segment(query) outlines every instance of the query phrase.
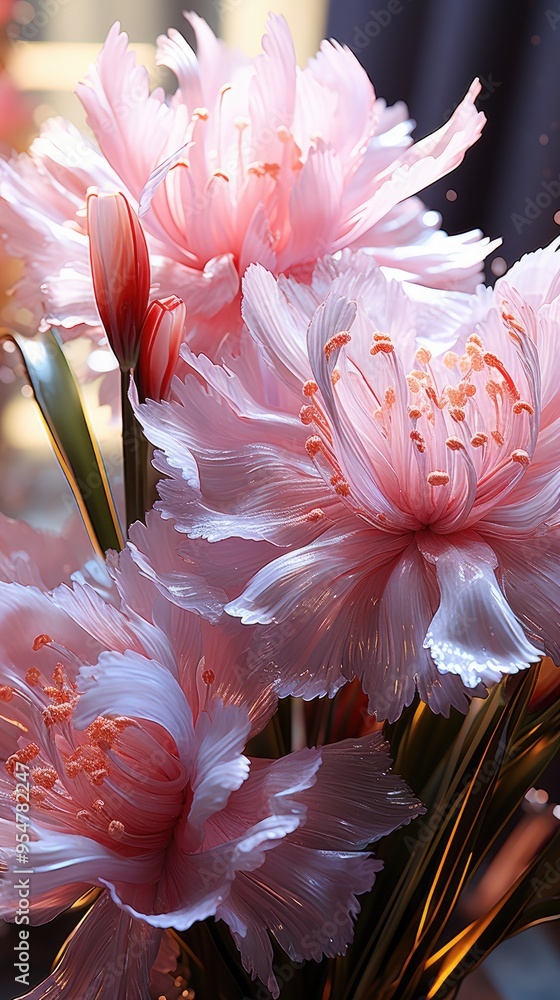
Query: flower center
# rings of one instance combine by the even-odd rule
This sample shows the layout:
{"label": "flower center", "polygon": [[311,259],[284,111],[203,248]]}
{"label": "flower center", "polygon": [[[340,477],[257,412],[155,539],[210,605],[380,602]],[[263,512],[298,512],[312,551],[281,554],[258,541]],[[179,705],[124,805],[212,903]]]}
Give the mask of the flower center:
{"label": "flower center", "polygon": [[[375,331],[369,352],[373,361],[360,364],[350,352],[344,360],[346,377],[336,368],[331,373],[336,406],[341,414],[340,426],[354,426],[346,442],[333,427],[314,379],[303,384],[305,402],[300,411],[300,421],[315,432],[306,440],[306,450],[335,492],[358,512],[381,528],[414,530],[438,521],[445,525],[451,507],[461,504],[470,510],[480,489],[499,473],[501,490],[512,484],[531,462],[535,404],[531,386],[520,365],[517,382],[510,363],[488,350],[478,332],[467,337],[462,355],[449,351],[434,365],[430,351],[421,346],[415,354],[416,367],[405,372],[391,336]],[[359,467],[370,469],[372,506],[364,510],[364,491],[354,487],[351,452],[357,440],[364,442]],[[352,342],[351,334],[344,330],[330,338],[323,349],[328,363]],[[502,318],[514,340],[522,329],[509,313]],[[395,516],[388,516],[379,501],[380,493],[391,503]],[[307,520],[317,521],[323,512],[316,508],[307,514]]]}
{"label": "flower center", "polygon": [[[33,666],[26,671],[25,678],[32,701],[39,704],[43,721],[48,730],[53,730],[52,742],[43,746],[34,741],[23,745],[6,760],[5,767],[7,773],[17,781],[19,768],[35,763],[29,769],[30,797],[35,807],[39,807],[44,817],[49,813],[72,815],[77,819],[114,840],[122,840],[126,833],[124,825],[109,814],[95,789],[104,783],[110,772],[109,752],[120,735],[127,727],[135,725],[134,720],[124,717],[96,717],[83,733],[71,727],[71,716],[80,698],[75,681],[70,677],[61,659],[56,664],[49,679],[39,667]],[[32,650],[37,652],[47,647],[60,655],[76,669],[82,664],[73,653],[44,633],[33,639]],[[0,689],[0,699],[7,702],[12,701],[17,692],[16,688],[5,684]],[[74,779],[77,783],[74,795],[71,788]]]}

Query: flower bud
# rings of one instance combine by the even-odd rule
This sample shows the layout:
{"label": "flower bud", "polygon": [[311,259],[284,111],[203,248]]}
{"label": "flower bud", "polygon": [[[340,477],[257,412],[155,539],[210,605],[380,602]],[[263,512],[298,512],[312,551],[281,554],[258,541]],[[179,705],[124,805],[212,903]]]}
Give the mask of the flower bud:
{"label": "flower bud", "polygon": [[106,194],[90,193],[87,200],[87,220],[90,250],[90,260],[96,304],[111,347],[124,371],[135,366],[138,354],[141,328],[148,303],[150,287],[150,265],[146,240],[137,216],[122,193]]}
{"label": "flower bud", "polygon": [[148,398],[158,400],[165,399],[168,393],[172,376],[176,366],[182,341],[183,341],[186,316],[186,307],[184,302],[176,296],[171,296],[164,299],[153,301],[147,310],[141,332],[140,341],[140,350],[135,375],[141,400]]}

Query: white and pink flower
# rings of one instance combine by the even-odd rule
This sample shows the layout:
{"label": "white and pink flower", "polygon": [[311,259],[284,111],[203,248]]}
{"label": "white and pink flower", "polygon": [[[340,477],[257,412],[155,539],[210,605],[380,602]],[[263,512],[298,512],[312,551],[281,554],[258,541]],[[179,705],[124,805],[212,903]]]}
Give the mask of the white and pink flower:
{"label": "white and pink flower", "polygon": [[[123,601],[121,610],[106,603],[86,583],[48,593],[15,584],[0,584],[1,748],[5,766],[0,783],[0,854],[3,872],[18,866],[13,825],[17,782],[24,773],[30,782],[29,858],[32,871],[31,922],[45,922],[70,905],[91,885],[106,890],[76,932],[60,968],[49,979],[49,996],[83,997],[82,986],[95,982],[96,997],[115,997],[115,968],[126,969],[125,997],[147,1000],[149,974],[166,928],[186,929],[211,915],[228,923],[246,967],[278,997],[269,931],[294,960],[342,953],[351,937],[360,894],[369,890],[381,865],[361,849],[417,815],[421,809],[402,781],[388,772],[390,762],[379,734],[318,749],[306,749],[277,760],[249,759],[243,751],[249,738],[262,730],[276,708],[275,691],[245,669],[248,631],[232,622],[221,629],[171,603],[138,572],[126,550],[112,567]],[[172,527],[152,513],[147,528],[136,527],[132,534],[155,535],[154,545],[167,550]],[[13,877],[0,874],[1,917],[12,919],[18,902]],[[336,910],[338,917],[333,933],[323,933],[327,916]],[[96,942],[111,942],[107,949],[91,945],[92,934]]]}
{"label": "white and pink flower", "polygon": [[189,14],[197,38],[198,58],[176,29],[158,39],[157,62],[175,72],[179,87],[169,100],[160,87],[150,93],[147,70],[138,65],[118,24],[111,29],[99,58],[77,91],[98,145],[63,120],[48,121],[29,154],[0,165],[0,222],[9,250],[26,263],[17,295],[39,321],[59,327],[66,336],[100,329],[92,287],[84,207],[88,190],[123,193],[141,213],[150,251],[154,296],[177,295],[188,304],[190,345],[217,358],[225,335],[240,333],[239,298],[241,277],[249,264],[258,261],[274,272],[309,274],[317,258],[349,246],[368,246],[379,264],[395,269],[403,277],[432,287],[472,289],[480,279],[482,262],[491,247],[476,231],[450,238],[440,231],[436,213],[428,213],[415,194],[457,166],[481,132],[485,116],[473,104],[481,86],[476,81],[449,121],[433,134],[413,144],[405,105],[388,106],[376,94],[363,69],[349,50],[327,40],[304,70],[297,68],[291,35],[283,17],[270,16],[263,42],[263,54],[251,60],[228,51],[199,16]]}
{"label": "white and pink flower", "polygon": [[[555,245],[524,258],[496,286],[471,297],[449,294],[445,305],[420,301],[397,282],[389,281],[365,253],[347,253],[319,264],[310,286],[252,267],[245,280],[244,317],[269,375],[250,370],[248,358],[225,371],[182,348],[195,374],[174,383],[171,403],[140,406],[139,416],[159,453],[161,511],[189,536],[217,542],[213,565],[232,563],[231,549],[222,557],[220,546],[238,544],[237,584],[228,584],[227,612],[256,627],[254,669],[277,672],[280,695],[331,695],[348,679],[359,676],[376,716],[395,720],[417,691],[438,712],[465,707],[468,696],[539,659],[544,650],[557,658],[560,652],[560,473],[558,463],[560,391],[556,370],[560,308],[560,264]],[[255,573],[250,544],[262,562]]]}

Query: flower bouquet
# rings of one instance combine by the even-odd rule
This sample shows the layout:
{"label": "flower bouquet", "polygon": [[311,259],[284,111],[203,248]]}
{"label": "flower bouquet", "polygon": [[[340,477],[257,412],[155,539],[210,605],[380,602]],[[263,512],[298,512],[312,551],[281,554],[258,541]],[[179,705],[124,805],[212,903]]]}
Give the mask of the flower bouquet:
{"label": "flower bouquet", "polygon": [[[519,808],[559,745],[560,477],[557,440],[560,400],[555,366],[560,340],[560,260],[556,243],[524,258],[490,289],[481,283],[482,260],[495,247],[477,231],[448,237],[416,194],[458,165],[483,128],[476,80],[455,112],[433,135],[414,143],[405,105],[386,106],[349,50],[329,41],[301,71],[285,20],[270,16],[260,57],[250,60],[227,50],[198,16],[190,14],[198,55],[175,29],[158,39],[157,60],[178,78],[173,96],[151,86],[117,24],[78,91],[94,140],[61,119],[47,122],[28,154],[0,163],[0,228],[7,250],[25,266],[14,296],[33,316],[31,327],[3,331],[4,343],[17,352],[82,516],[57,536],[2,517],[0,527],[1,916],[16,925],[15,994],[33,1000],[263,1000],[430,1000],[454,996],[464,979],[504,938],[559,915],[560,828],[553,804],[528,819],[531,834],[519,852]],[[122,413],[123,498],[118,467],[104,462],[88,420],[65,344],[80,336],[105,360],[99,399]],[[33,926],[73,912],[76,925],[43,983],[33,985]],[[478,891],[482,871],[496,871],[496,845],[506,857],[490,894]]]}

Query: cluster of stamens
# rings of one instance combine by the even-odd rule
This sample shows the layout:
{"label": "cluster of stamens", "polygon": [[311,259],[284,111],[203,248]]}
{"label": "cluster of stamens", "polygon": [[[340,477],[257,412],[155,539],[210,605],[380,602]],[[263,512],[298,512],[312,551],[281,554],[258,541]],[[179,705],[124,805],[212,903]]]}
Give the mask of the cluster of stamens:
{"label": "cluster of stamens", "polygon": [[[50,702],[42,711],[44,721],[47,726],[69,722],[78,699],[76,684],[68,679],[64,666],[61,662],[57,662],[52,675],[51,683],[46,682],[40,670],[35,667],[29,668],[26,674],[26,682],[30,687],[40,689]],[[40,634],[35,638],[32,649],[36,652],[44,647],[53,643],[51,637],[45,634]]]}
{"label": "cluster of stamens", "polygon": [[[458,455],[487,448],[492,444],[501,450],[510,436],[509,421],[525,415],[530,418],[535,413],[533,404],[523,397],[506,364],[494,352],[487,351],[480,335],[474,332],[467,338],[462,356],[449,350],[442,360],[449,371],[457,371],[459,376],[455,384],[447,384],[439,391],[431,366],[432,354],[426,347],[420,347],[416,353],[417,366],[405,375],[408,391],[407,410],[410,421],[409,440],[418,455],[429,457],[431,438],[438,422],[437,413],[442,412],[457,428],[457,432],[449,430],[445,443],[450,452]],[[314,427],[316,432],[307,438],[305,446],[310,457],[316,461],[326,461],[331,469],[330,483],[341,498],[351,495],[351,487],[342,472],[333,451],[331,427],[320,402],[318,384],[312,379],[303,384],[303,394],[306,400],[300,411],[300,420],[306,426]],[[378,405],[372,414],[386,439],[392,444],[392,411],[397,401],[397,386],[403,383],[394,343],[389,335],[375,331],[370,352],[373,357],[386,358],[384,363],[394,368],[394,377],[379,397],[371,384],[369,388]],[[449,485],[451,478],[448,470],[421,466],[427,485],[435,488]],[[332,356],[352,340],[348,331],[342,331],[330,337],[323,348],[328,363]],[[524,467],[530,463],[530,454],[524,448],[513,448],[509,456],[511,462]],[[503,313],[503,319],[513,337],[518,339],[523,329],[509,313]],[[485,393],[494,415],[492,422],[488,424],[488,404],[476,403],[479,392]],[[307,514],[305,518],[313,523],[325,514],[318,507]],[[330,376],[334,386],[338,380],[340,372],[335,369]],[[481,430],[480,423],[483,418],[487,425]]]}
{"label": "cluster of stamens", "polygon": [[[63,759],[66,778],[74,779],[81,775],[86,776],[92,786],[101,786],[110,772],[108,753],[124,730],[135,723],[127,717],[113,717],[97,716],[80,737],[80,744],[75,745],[75,732],[67,728],[79,697],[76,684],[68,676],[63,663],[58,661],[49,682],[37,667],[29,667],[25,676],[28,686],[40,692],[50,703],[40,710],[46,727],[65,726],[65,739],[59,748]],[[32,741],[21,747],[6,760],[5,769],[12,778],[17,777],[17,768],[35,763],[29,768],[30,792],[31,801],[46,808],[55,806],[57,799],[49,798],[49,793],[70,802],[72,798],[58,772],[45,755],[38,743]],[[121,840],[125,834],[124,824],[104,813],[105,804],[101,798],[95,798],[87,809],[79,809],[76,814],[77,819],[102,826],[113,840]],[[47,646],[63,650],[49,635],[42,633],[33,640],[32,649],[36,652]],[[16,692],[11,685],[1,685],[0,700],[7,702],[12,700]],[[76,748],[62,751],[60,747],[72,739]]]}
{"label": "cluster of stamens", "polygon": [[[463,432],[463,437],[451,433],[444,442],[451,452],[465,452],[468,447],[479,449],[488,445],[490,439],[500,448],[504,446],[504,408],[510,406],[515,416],[525,413],[532,417],[535,409],[530,402],[521,398],[519,390],[503,361],[493,353],[485,350],[481,337],[473,332],[467,339],[463,356],[450,351],[442,359],[449,370],[458,368],[461,379],[454,385],[447,384],[439,394],[430,368],[431,352],[422,346],[416,353],[416,360],[421,367],[411,370],[406,376],[409,395],[408,415],[411,421],[410,440],[417,452],[422,455],[428,451],[427,434],[420,429],[418,423],[423,417],[429,426],[434,427],[436,410],[445,411],[451,419]],[[495,415],[495,424],[488,431],[469,429],[469,406],[479,390],[473,379],[474,373],[489,372],[484,387],[488,398],[492,401]],[[391,385],[385,390],[384,405],[380,405],[374,415],[388,437],[387,417],[396,401],[396,389]],[[374,356],[379,354],[392,355],[395,347],[387,334],[374,333],[370,353]],[[450,477],[446,470],[433,469],[425,472],[427,484],[434,487],[449,485]],[[524,465],[530,462],[530,455],[524,449],[514,449],[510,455],[511,461]],[[510,322],[513,318],[505,314],[504,320]],[[522,328],[513,321],[516,330],[521,332]]]}
{"label": "cluster of stamens", "polygon": [[[207,159],[209,172],[203,193],[207,194],[215,182],[232,183],[239,194],[248,177],[269,178],[276,183],[286,170],[296,173],[302,169],[304,162],[302,151],[289,128],[283,124],[276,128],[276,136],[284,150],[279,156],[279,162],[257,159],[246,162],[247,144],[243,134],[252,126],[249,118],[238,117],[233,120],[233,126],[238,136],[236,147],[226,151],[222,150],[221,137],[223,133],[222,120],[225,96],[233,89],[230,83],[221,86],[216,111],[212,113],[207,107],[198,107],[193,110],[185,137],[185,154],[175,161],[169,172],[169,177],[171,184],[175,172],[182,169],[190,170],[189,147],[196,142],[196,131],[201,123],[214,122],[217,148],[207,150]],[[282,237],[282,232],[279,230],[269,231],[267,239],[271,246],[277,247]],[[312,142],[318,142],[321,136],[314,136]]]}

